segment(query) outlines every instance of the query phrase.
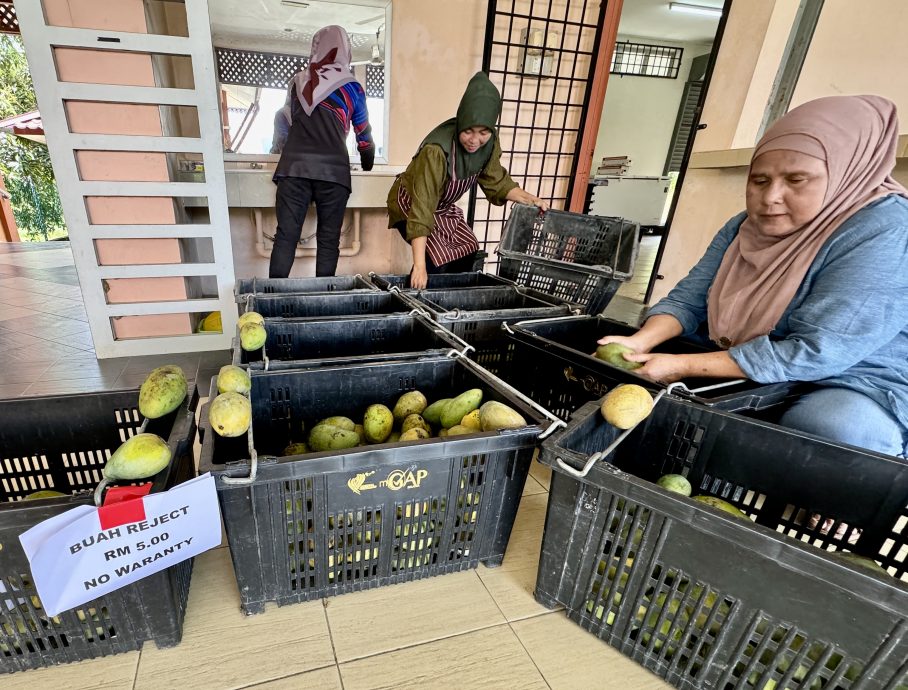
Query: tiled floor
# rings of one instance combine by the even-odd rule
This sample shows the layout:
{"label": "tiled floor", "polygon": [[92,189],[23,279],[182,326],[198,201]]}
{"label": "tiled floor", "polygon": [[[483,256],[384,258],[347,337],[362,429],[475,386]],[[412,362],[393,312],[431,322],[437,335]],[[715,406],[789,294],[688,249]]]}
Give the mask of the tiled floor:
{"label": "tiled floor", "polygon": [[166,362],[181,365],[189,378],[198,378],[202,392],[207,394],[207,385],[220,366],[229,361],[229,352],[183,354],[161,357],[137,357],[96,360],[71,251],[67,241],[36,244],[16,244],[0,243],[0,350],[3,360],[0,369],[0,398],[83,392],[138,387],[150,369]]}
{"label": "tiled floor", "polygon": [[[563,612],[546,610],[532,598],[548,496],[549,470],[534,462],[502,567],[475,570],[285,607],[269,606],[263,614],[246,618],[240,611],[238,590],[226,546],[199,556],[193,574],[182,644],[172,649],[159,649],[151,642],[137,652],[2,677],[3,690],[48,686],[61,689],[256,688],[271,690],[314,688],[356,690],[370,688],[523,688],[644,690],[670,687],[567,619]],[[138,386],[150,368],[166,361],[178,363],[204,383],[227,358],[226,352],[97,361],[94,356],[67,244],[52,243],[28,252],[0,244],[0,345],[7,359],[0,371],[0,398]],[[616,318],[637,319],[642,308],[629,282],[624,294],[614,299]]]}

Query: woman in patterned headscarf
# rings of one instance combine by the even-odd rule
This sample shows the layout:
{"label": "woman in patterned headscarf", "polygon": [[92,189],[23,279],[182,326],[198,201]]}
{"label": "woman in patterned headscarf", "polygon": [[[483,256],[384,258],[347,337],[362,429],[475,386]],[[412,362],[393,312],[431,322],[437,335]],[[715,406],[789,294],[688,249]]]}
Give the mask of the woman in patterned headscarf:
{"label": "woman in patterned headscarf", "polygon": [[[892,178],[899,128],[894,104],[878,96],[837,96],[818,99],[795,108],[769,128],[755,148],[747,180],[746,211],[728,222],[687,277],[650,310],[645,325],[631,338],[604,337],[600,342],[622,342],[638,352],[627,359],[645,364],[637,373],[667,383],[691,376],[746,377],[759,382],[814,381],[819,388],[799,399],[782,417],[781,424],[831,439],[900,456],[908,451],[908,190]],[[672,356],[649,351],[658,344],[678,335],[695,335],[698,331],[722,349],[714,353]]]}
{"label": "woman in patterned headscarf", "polygon": [[479,72],[471,79],[458,107],[457,116],[442,123],[426,136],[408,167],[391,188],[388,199],[389,226],[396,228],[411,246],[413,257],[410,286],[420,289],[427,286],[428,274],[471,271],[479,245],[456,202],[478,183],[491,204],[502,205],[507,200],[538,205],[543,212],[549,207],[545,202],[519,188],[500,163],[501,151],[496,132],[496,125],[501,109],[501,96],[486,74]]}
{"label": "woman in patterned headscarf", "polygon": [[290,127],[273,180],[277,184],[276,211],[278,225],[270,260],[269,277],[283,278],[289,275],[310,202],[315,201],[318,218],[316,276],[334,276],[338,262],[341,227],[351,189],[350,161],[345,139],[353,126],[363,169],[370,170],[373,166],[375,149],[371,134],[364,90],[354,77],[351,66],[351,47],[348,35],[341,26],[327,26],[314,34],[308,66],[292,79],[288,92]]}

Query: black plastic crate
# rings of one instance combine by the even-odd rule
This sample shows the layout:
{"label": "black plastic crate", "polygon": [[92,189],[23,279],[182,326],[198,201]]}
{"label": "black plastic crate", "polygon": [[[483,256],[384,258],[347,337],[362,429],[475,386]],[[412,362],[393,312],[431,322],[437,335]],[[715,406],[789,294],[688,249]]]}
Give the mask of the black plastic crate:
{"label": "black plastic crate", "polygon": [[397,359],[404,357],[444,355],[453,351],[462,352],[467,344],[423,315],[409,315],[399,314],[357,318],[315,319],[265,319],[267,339],[263,349],[252,352],[243,351],[235,338],[233,349],[233,364],[258,369],[265,368],[265,358],[269,370],[295,368],[302,360],[314,365],[318,361],[339,363],[343,360],[353,363]]}
{"label": "black plastic crate", "polygon": [[[571,473],[616,440],[619,432],[601,418],[598,401],[585,404],[564,429],[543,442],[540,459],[553,470],[535,597],[546,606],[563,605],[572,620],[679,688],[904,688],[908,679],[908,461],[832,442],[668,396],[658,402],[649,418],[582,478]],[[750,522],[661,489],[652,482],[665,473],[685,474],[698,494],[714,495],[734,504],[756,522]],[[827,553],[840,548],[876,559],[890,574],[880,574]]]}
{"label": "black plastic crate", "polygon": [[405,314],[413,310],[415,306],[393,293],[376,290],[369,291],[352,291],[337,293],[250,295],[241,310],[255,311],[266,318],[308,318],[373,315],[378,314]]}
{"label": "black plastic crate", "polygon": [[360,274],[355,275],[295,278],[250,278],[238,279],[235,284],[234,294],[238,302],[243,303],[246,299],[245,295],[316,293],[331,292],[341,292],[361,290],[376,290],[377,288]]}
{"label": "black plastic crate", "polygon": [[[513,374],[505,378],[539,404],[565,420],[585,402],[601,397],[614,386],[625,383],[635,383],[655,392],[665,387],[630,371],[619,368],[593,356],[599,338],[609,335],[630,336],[638,330],[627,324],[598,316],[577,316],[508,324],[508,331],[512,345]],[[786,401],[792,401],[811,388],[810,384],[791,382],[762,384],[747,380],[727,380],[692,377],[681,382],[694,393],[675,392],[699,403],[728,411],[761,410]],[[708,348],[680,338],[674,338],[654,348],[653,352],[684,354],[708,352]]]}
{"label": "black plastic crate", "polygon": [[505,226],[498,250],[500,258],[498,273],[501,277],[582,308],[587,313],[596,314],[602,312],[617,291],[621,282],[629,280],[633,275],[639,243],[639,225],[620,218],[601,217],[551,210],[541,215],[535,206],[514,204]]}
{"label": "black plastic crate", "polygon": [[[429,274],[426,289],[442,289],[513,286],[513,283],[495,275],[476,271],[478,272]],[[393,287],[410,290],[410,274],[380,274],[370,273],[368,277],[372,284],[383,290],[387,290]]]}
{"label": "black plastic crate", "polygon": [[441,290],[426,290],[401,293],[402,298],[409,300],[416,308],[422,308],[437,322],[473,347],[475,351],[469,356],[495,374],[503,376],[507,373],[513,350],[501,324],[526,319],[563,316],[571,313],[571,306],[541,299],[516,287],[482,287],[473,289]]}
{"label": "black plastic crate", "polygon": [[[138,390],[0,400],[0,602],[0,673],[26,670],[140,649],[144,641],[153,640],[159,648],[180,643],[192,566],[191,559],[51,618],[44,613],[18,536],[40,522],[80,505],[94,505],[93,491],[102,478],[101,471],[108,457],[125,440],[138,432],[143,421],[137,410]],[[167,440],[174,457],[169,467],[153,478],[153,491],[163,491],[196,476],[191,446],[195,437],[194,398],[166,417],[148,421],[145,430]],[[21,502],[27,494],[44,489],[76,494],[70,497]]]}
{"label": "black plastic crate", "polygon": [[[551,419],[497,379],[462,356],[280,372],[251,371],[253,412],[252,437],[220,438],[209,429],[203,409],[200,471],[214,473],[244,612],[260,613],[268,600],[283,605],[468,569],[482,562],[492,567],[501,564],[538,436],[551,426]],[[408,443],[391,443],[289,457],[273,457],[299,435],[291,432],[325,417],[341,414],[360,419],[368,405],[378,402],[391,406],[404,391],[419,389],[432,401],[476,386],[485,390],[484,400],[499,400],[519,410],[531,425],[522,429]],[[253,471],[253,483],[231,484],[227,478],[247,477]],[[258,460],[250,463],[252,445]]]}

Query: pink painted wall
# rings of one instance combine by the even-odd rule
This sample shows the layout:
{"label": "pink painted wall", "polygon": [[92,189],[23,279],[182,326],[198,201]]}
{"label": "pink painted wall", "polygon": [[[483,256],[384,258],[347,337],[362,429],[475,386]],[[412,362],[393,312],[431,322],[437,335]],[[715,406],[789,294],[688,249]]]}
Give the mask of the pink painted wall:
{"label": "pink painted wall", "polygon": [[[60,81],[141,86],[155,86],[155,78],[151,55],[82,49],[56,48],[54,54]],[[121,0],[115,3],[99,0],[43,0],[47,22],[53,25],[148,33],[143,0]],[[82,133],[128,134],[161,136],[163,132],[159,107],[110,103],[70,102],[67,106],[70,131]],[[77,153],[77,163],[82,179],[120,181],[169,181],[165,153],[81,151]],[[177,219],[173,199],[166,197],[99,197],[86,198],[86,208],[91,224],[175,224]],[[182,258],[178,239],[97,240],[95,246],[100,265],[179,263]],[[176,299],[187,299],[183,278],[156,279],[112,279],[107,282],[107,300],[113,303]],[[121,317],[112,321],[116,338],[128,338],[186,334],[192,332],[190,316],[185,314]]]}

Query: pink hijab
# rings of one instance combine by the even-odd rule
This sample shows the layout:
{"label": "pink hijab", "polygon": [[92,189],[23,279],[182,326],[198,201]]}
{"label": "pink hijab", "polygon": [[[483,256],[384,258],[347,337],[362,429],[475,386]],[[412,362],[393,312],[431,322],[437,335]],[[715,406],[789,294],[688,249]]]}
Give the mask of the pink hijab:
{"label": "pink hijab", "polygon": [[308,66],[296,74],[291,81],[291,88],[295,85],[298,98],[302,107],[307,115],[311,115],[316,106],[339,87],[347,83],[355,81],[351,66],[352,52],[349,36],[341,26],[331,25],[318,30],[313,37]]}
{"label": "pink hijab", "polygon": [[781,149],[795,151],[825,160],[828,173],[828,185],[823,206],[817,216],[802,226],[784,235],[768,234],[760,231],[752,221],[745,219],[736,238],[727,249],[708,296],[708,322],[710,339],[724,347],[745,342],[772,331],[789,305],[821,247],[841,224],[872,201],[891,194],[908,195],[908,191],[890,176],[894,167],[899,128],[895,105],[881,96],[826,96],[809,102],[792,110],[773,124],[757,144],[751,162],[764,152]]}

